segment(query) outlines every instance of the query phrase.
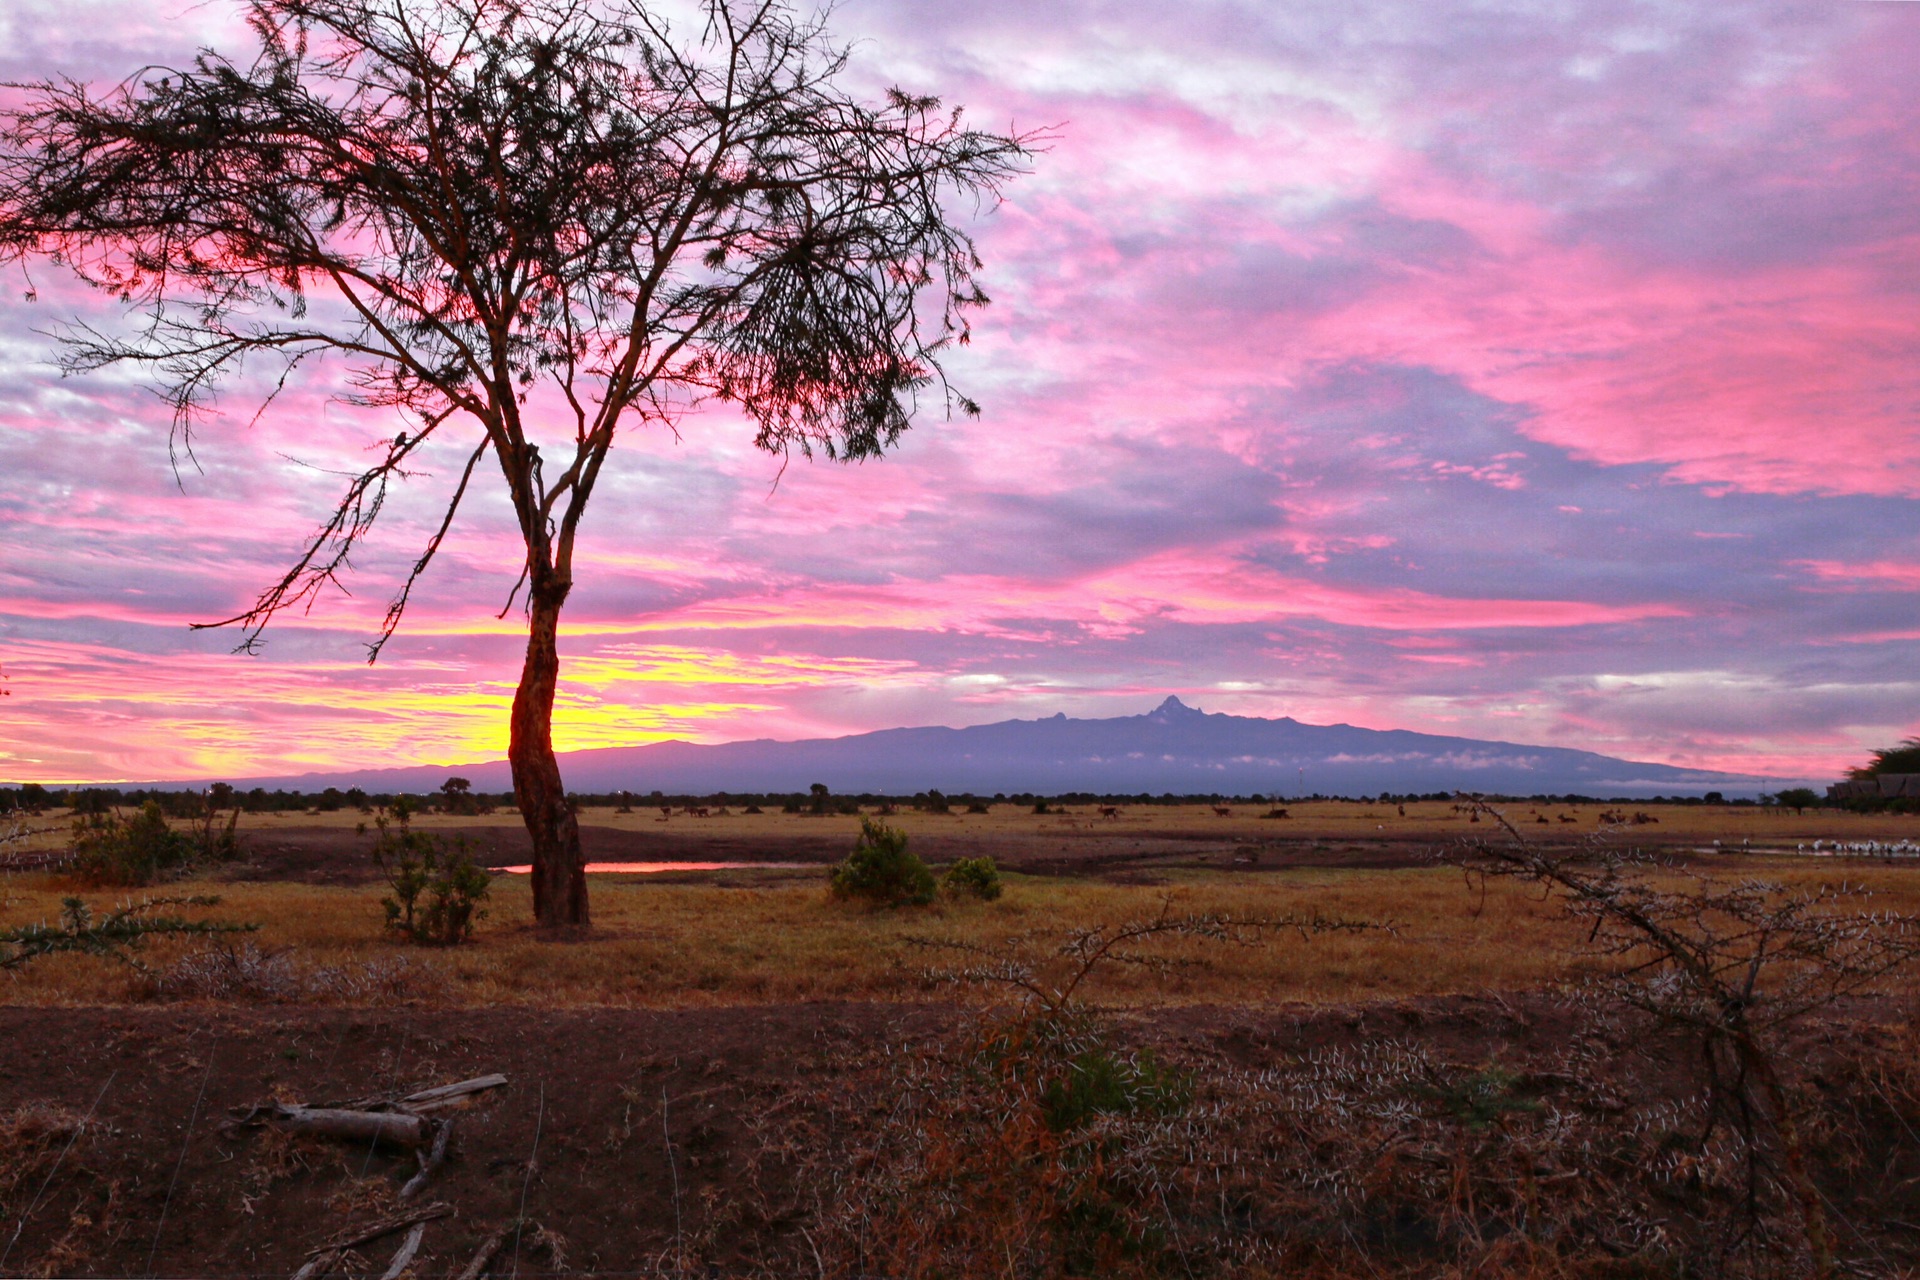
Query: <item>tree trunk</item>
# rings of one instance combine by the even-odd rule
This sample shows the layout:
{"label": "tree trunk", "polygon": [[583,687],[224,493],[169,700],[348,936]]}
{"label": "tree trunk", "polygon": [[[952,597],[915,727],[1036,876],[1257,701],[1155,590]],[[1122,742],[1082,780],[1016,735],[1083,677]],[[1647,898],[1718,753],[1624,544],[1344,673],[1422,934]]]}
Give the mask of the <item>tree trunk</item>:
{"label": "tree trunk", "polygon": [[557,592],[536,587],[530,596],[530,631],[524,669],[512,708],[509,755],[517,802],[532,843],[532,883],[536,924],[547,929],[583,928],[590,923],[583,857],[577,821],[567,799],[551,740],[552,712],[558,675],[557,630],[564,589]]}

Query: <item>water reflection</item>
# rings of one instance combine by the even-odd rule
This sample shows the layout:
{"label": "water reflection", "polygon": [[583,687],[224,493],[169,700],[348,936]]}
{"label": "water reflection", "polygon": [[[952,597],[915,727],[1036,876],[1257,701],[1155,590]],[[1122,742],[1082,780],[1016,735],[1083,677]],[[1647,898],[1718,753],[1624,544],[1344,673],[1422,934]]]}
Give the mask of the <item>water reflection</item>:
{"label": "water reflection", "polygon": [[[722,870],[733,869],[788,869],[809,867],[817,864],[793,862],[770,862],[748,861],[723,862],[671,861],[645,861],[641,862],[589,862],[584,869],[589,873],[649,873]],[[531,874],[531,864],[491,867],[490,871],[512,874]]]}

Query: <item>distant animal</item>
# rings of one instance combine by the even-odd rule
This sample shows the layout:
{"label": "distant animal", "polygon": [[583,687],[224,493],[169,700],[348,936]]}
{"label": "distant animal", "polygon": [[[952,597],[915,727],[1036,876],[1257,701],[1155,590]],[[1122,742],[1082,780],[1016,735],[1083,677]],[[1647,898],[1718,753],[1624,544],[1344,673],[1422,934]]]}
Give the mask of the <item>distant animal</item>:
{"label": "distant animal", "polygon": [[1212,806],[1214,813],[1218,816],[1225,817],[1231,815],[1231,808],[1220,806]]}
{"label": "distant animal", "polygon": [[660,811],[662,815],[662,821],[671,817],[672,811],[671,806],[661,806]]}
{"label": "distant animal", "polygon": [[1099,810],[1101,816],[1110,819],[1117,819],[1119,815],[1119,808],[1116,806],[1101,806]]}
{"label": "distant animal", "polygon": [[710,816],[710,811],[708,807],[702,806],[688,806],[684,812],[692,816],[703,817]]}
{"label": "distant animal", "polygon": [[1559,823],[1576,823],[1577,819],[1572,816],[1564,814],[1557,815]]}

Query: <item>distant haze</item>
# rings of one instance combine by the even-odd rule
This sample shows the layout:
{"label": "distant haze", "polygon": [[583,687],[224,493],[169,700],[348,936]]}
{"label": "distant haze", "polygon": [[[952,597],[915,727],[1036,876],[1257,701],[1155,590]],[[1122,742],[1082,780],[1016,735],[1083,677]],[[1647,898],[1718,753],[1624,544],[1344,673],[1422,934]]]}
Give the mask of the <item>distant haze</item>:
{"label": "distant haze", "polygon": [[[936,788],[951,793],[1333,794],[1423,793],[1458,790],[1502,794],[1582,794],[1596,796],[1698,795],[1710,790],[1746,796],[1788,785],[1788,781],[1627,761],[1583,751],[1396,731],[1205,713],[1170,697],[1148,714],[1101,719],[1012,720],[967,728],[897,728],[846,737],[785,742],[761,740],[712,745],[677,742],[577,752],[561,757],[569,790],[586,793],[804,792],[815,782],[841,793],[910,794]],[[238,780],[239,784],[310,790],[357,787],[374,792],[426,792],[458,773],[480,791],[507,792],[512,784],[505,761]]]}

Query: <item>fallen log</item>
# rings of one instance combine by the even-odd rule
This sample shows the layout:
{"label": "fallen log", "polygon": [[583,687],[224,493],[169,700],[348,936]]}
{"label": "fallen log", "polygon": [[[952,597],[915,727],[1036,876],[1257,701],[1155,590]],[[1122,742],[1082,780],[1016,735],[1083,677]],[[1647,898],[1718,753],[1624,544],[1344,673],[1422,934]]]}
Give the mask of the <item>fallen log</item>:
{"label": "fallen log", "polygon": [[271,1123],[290,1132],[372,1145],[380,1143],[412,1149],[425,1145],[431,1138],[431,1123],[423,1117],[404,1112],[376,1112],[299,1106],[275,1103],[256,1108],[234,1122],[238,1124]]}

